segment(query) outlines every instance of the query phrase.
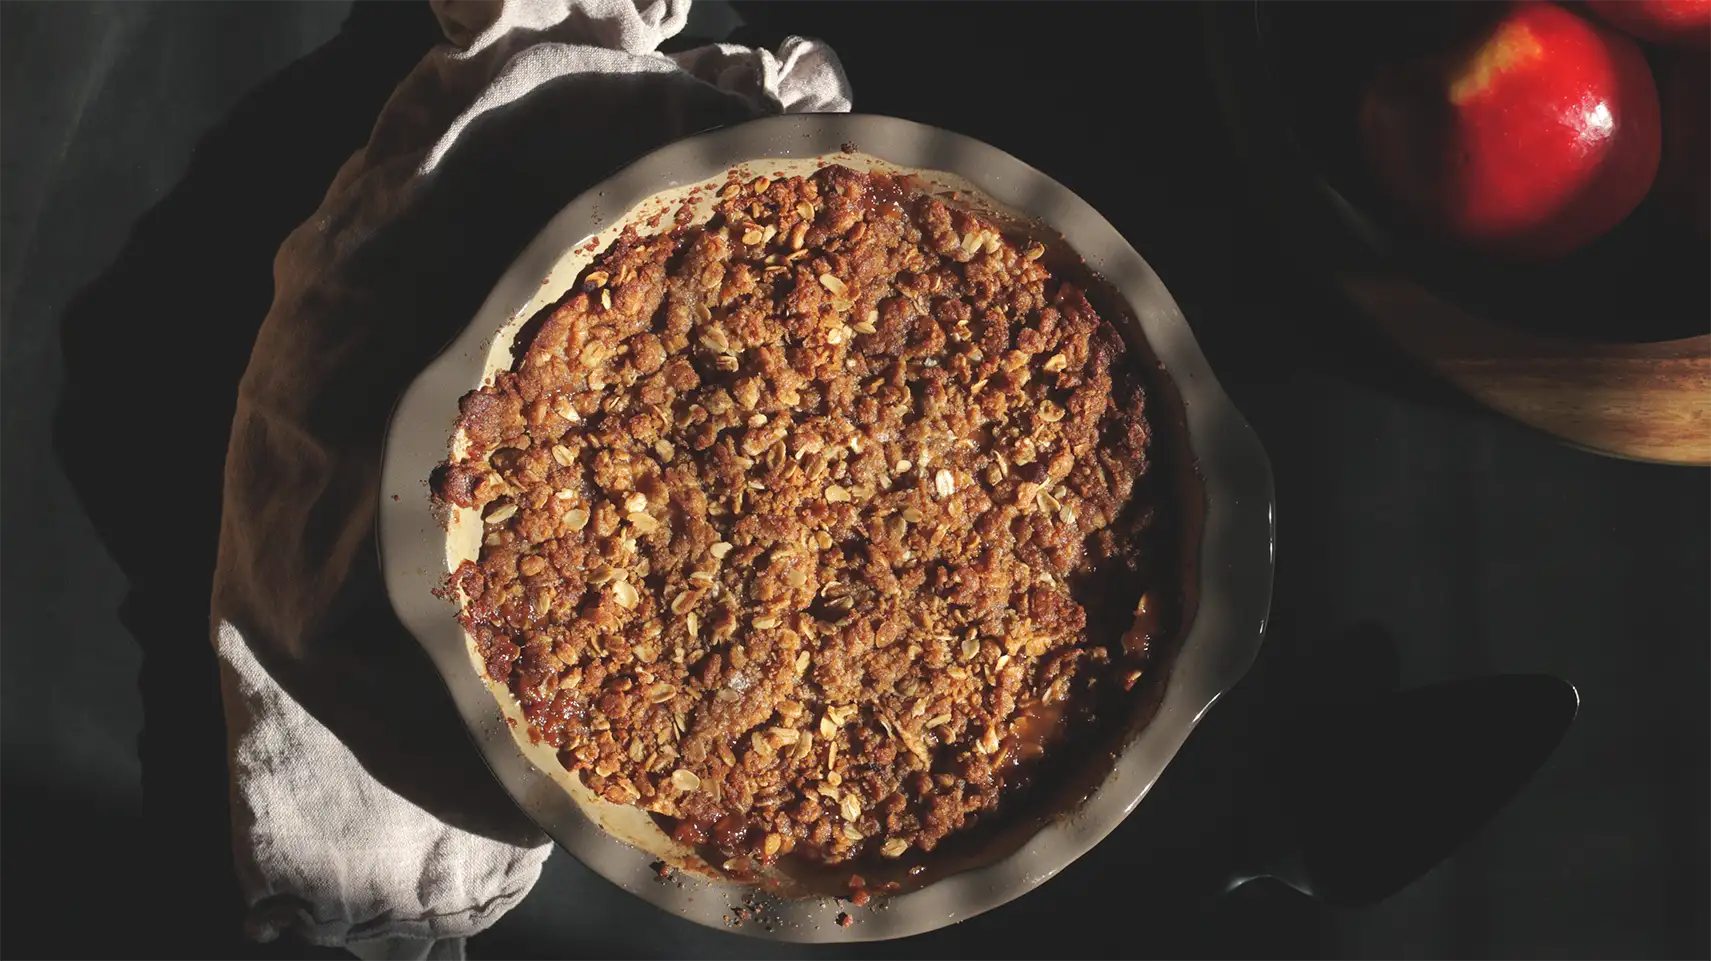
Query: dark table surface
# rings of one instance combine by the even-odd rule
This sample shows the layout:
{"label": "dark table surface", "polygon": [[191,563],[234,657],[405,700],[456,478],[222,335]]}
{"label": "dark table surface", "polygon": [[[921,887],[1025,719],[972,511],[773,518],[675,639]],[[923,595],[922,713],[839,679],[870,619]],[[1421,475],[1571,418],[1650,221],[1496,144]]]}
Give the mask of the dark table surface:
{"label": "dark table surface", "polygon": [[[1239,164],[1217,121],[1192,5],[922,6],[738,4],[746,36],[770,44],[787,31],[823,36],[842,54],[860,109],[944,125],[1003,147],[1067,183],[1119,226],[1173,290],[1231,394],[1265,441],[1277,474],[1279,562],[1273,632],[1255,673],[1214,712],[1147,801],[1100,847],[1023,900],[945,931],[900,943],[806,951],[699,928],[656,911],[556,852],[532,896],[469,947],[473,956],[1139,956],[1706,956],[1708,947],[1708,643],[1711,636],[1711,483],[1706,472],[1626,463],[1570,449],[1469,407],[1397,359],[1290,254],[1292,236],[1247,197]],[[235,381],[268,301],[272,250],[315,206],[338,164],[361,144],[384,97],[434,39],[425,4],[389,4],[350,18],[347,4],[6,3],[0,10],[3,177],[0,181],[0,381],[4,412],[3,583],[3,951],[9,955],[154,954],[292,956],[312,949],[241,941],[229,848],[221,718],[205,615],[221,457]],[[1411,685],[1502,672],[1549,672],[1578,686],[1582,711],[1559,748],[1524,789],[1442,864],[1377,906],[1338,910],[1263,880],[1215,898],[1210,873],[1181,870],[1222,850],[1233,788],[1282,703],[1339,685]],[[154,470],[183,480],[178,503],[136,502],[127,511],[184,511],[187,531],[171,565],[124,537],[123,512],[86,511],[91,488],[125,489],[125,465],[91,471],[103,449],[148,450]],[[55,456],[50,426],[70,371],[108,371],[150,391],[112,412],[109,435],[81,437]],[[696,29],[723,27],[705,8]]]}

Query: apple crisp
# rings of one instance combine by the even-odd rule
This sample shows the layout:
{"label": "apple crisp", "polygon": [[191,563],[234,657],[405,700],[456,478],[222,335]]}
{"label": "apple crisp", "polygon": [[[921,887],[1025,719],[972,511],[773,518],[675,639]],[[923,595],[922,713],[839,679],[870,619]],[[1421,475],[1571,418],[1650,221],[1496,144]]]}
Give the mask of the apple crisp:
{"label": "apple crisp", "polygon": [[645,237],[628,228],[518,341],[518,363],[463,399],[454,456],[432,478],[436,497],[484,515],[480,558],[462,565],[449,582],[489,676],[513,691],[532,729],[595,794],[659,814],[680,840],[716,851],[734,869],[792,854],[829,865],[931,850],[948,836],[996,814],[1039,761],[1137,681],[1153,653],[1148,620],[1134,617],[1172,572],[1157,537],[1144,386],[1116,329],[1052,268],[1041,244],[1006,238],[995,223],[885,175],[829,165],[810,177],[729,179],[709,219]]}

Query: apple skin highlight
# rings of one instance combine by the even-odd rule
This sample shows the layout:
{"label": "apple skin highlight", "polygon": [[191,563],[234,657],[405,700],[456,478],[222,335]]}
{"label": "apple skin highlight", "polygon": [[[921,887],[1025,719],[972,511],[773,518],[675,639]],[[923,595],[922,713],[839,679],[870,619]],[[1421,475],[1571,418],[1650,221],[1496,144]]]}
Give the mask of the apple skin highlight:
{"label": "apple skin highlight", "polygon": [[1523,2],[1465,46],[1440,56],[1412,61],[1381,70],[1364,94],[1358,119],[1363,152],[1379,184],[1409,216],[1453,242],[1514,262],[1552,260],[1580,249],[1625,219],[1648,193],[1657,174],[1661,145],[1658,91],[1642,51],[1626,37],[1548,2]]}

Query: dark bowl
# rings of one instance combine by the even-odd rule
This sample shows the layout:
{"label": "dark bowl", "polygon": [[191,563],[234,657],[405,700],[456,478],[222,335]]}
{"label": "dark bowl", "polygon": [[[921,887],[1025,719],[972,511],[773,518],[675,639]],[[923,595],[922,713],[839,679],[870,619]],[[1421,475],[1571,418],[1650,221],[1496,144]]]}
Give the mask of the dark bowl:
{"label": "dark bowl", "polygon": [[1436,242],[1398,216],[1369,176],[1356,142],[1356,111],[1362,88],[1378,67],[1445,46],[1503,10],[1504,5],[1404,1],[1383,3],[1247,2],[1210,5],[1205,12],[1208,46],[1227,119],[1266,195],[1279,206],[1282,219],[1303,244],[1335,269],[1381,268],[1401,273],[1449,303],[1499,324],[1556,338],[1601,343],[1655,343],[1703,334],[1711,325],[1711,242],[1650,197],[1617,227],[1581,251],[1547,264],[1519,265],[1496,262]]}

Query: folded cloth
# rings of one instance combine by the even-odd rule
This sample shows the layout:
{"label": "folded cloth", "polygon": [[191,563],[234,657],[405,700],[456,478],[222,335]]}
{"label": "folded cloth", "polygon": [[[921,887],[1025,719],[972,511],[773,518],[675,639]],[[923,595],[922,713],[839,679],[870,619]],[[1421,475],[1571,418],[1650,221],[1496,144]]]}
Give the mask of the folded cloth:
{"label": "folded cloth", "polygon": [[235,848],[251,936],[268,941],[288,929],[315,943],[349,945],[366,957],[461,957],[461,938],[486,928],[529,892],[550,849],[543,835],[516,810],[484,768],[437,675],[394,618],[382,592],[372,535],[382,441],[392,403],[414,374],[466,323],[512,256],[570,199],[642,152],[699,129],[782,111],[848,111],[850,88],[833,53],[819,42],[791,37],[777,53],[720,44],[665,56],[656,47],[686,26],[690,0],[435,0],[432,6],[448,39],[404,78],[378,118],[369,142],[341,168],[316,214],[287,238],[275,260],[275,296],[242,379],[227,459],[212,616],[228,720]]}

